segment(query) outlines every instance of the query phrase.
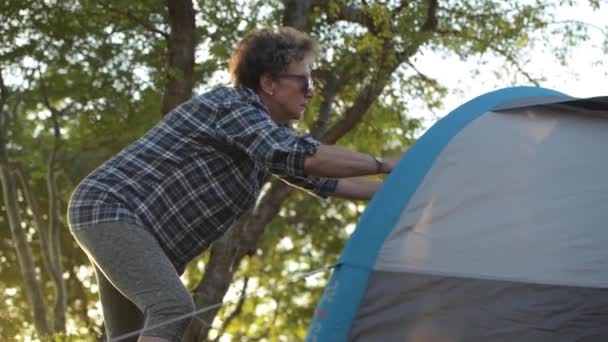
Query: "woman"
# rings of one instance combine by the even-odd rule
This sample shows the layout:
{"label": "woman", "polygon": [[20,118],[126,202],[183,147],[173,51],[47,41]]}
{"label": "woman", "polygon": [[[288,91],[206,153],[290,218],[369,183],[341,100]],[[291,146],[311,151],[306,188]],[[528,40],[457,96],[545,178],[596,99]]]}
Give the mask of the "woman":
{"label": "woman", "polygon": [[174,109],[146,134],[88,175],[74,191],[68,210],[71,232],[95,266],[107,333],[110,338],[144,328],[139,341],[179,341],[190,319],[175,319],[194,310],[193,300],[179,278],[187,263],[202,252],[254,204],[264,180],[270,173],[321,197],[333,196],[351,199],[370,199],[380,185],[379,181],[355,177],[390,172],[396,162],[321,144],[310,136],[298,137],[286,125],[291,121],[300,119],[313,93],[310,67],[318,47],[306,34],[290,28],[275,30],[265,29],[253,32],[242,40],[233,53],[230,65],[233,86],[220,87],[193,98]]}

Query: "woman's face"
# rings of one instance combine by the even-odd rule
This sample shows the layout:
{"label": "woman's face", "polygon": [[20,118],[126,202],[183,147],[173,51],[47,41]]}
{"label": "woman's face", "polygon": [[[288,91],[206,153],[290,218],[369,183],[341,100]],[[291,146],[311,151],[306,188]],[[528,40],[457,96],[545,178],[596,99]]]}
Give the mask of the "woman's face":
{"label": "woman's face", "polygon": [[309,64],[305,60],[301,61],[296,61],[291,63],[285,72],[279,74],[273,82],[275,82],[274,87],[275,91],[271,97],[272,103],[270,107],[273,118],[277,123],[285,123],[289,121],[301,119],[302,115],[306,109],[310,98],[314,95],[314,91],[311,77]]}

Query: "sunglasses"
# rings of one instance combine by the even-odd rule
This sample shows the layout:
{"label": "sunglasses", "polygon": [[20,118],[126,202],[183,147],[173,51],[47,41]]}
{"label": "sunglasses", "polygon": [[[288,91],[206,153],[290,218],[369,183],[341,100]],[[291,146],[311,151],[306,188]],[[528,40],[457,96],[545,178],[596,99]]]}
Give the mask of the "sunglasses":
{"label": "sunglasses", "polygon": [[302,90],[305,94],[309,94],[313,92],[314,88],[311,76],[308,74],[301,75],[299,74],[280,74],[279,73],[278,78],[287,78],[296,79],[300,81],[302,85]]}

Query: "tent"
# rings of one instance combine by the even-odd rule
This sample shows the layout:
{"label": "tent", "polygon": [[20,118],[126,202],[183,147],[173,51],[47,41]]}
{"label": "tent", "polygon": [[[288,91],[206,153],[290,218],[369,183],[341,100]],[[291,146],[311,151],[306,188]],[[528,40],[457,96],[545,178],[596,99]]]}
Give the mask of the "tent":
{"label": "tent", "polygon": [[408,150],[366,209],[347,244],[319,302],[307,335],[309,341],[608,341],[608,97],[577,99],[546,88],[516,87],[494,91],[478,97],[457,108],[435,124]]}

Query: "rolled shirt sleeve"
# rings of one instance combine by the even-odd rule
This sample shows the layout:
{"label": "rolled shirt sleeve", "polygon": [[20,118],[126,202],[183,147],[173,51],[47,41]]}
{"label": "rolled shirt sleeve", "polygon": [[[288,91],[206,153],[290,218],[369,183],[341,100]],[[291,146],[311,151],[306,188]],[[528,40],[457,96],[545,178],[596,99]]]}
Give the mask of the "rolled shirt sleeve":
{"label": "rolled shirt sleeve", "polygon": [[[289,128],[278,125],[272,121],[268,113],[257,105],[243,101],[237,101],[226,104],[224,116],[217,121],[216,132],[226,143],[244,152],[251,158],[264,165],[271,173],[282,177],[286,176],[301,179],[307,178],[304,172],[304,161],[306,157],[315,153],[320,143],[310,136],[299,137]],[[314,187],[322,189],[317,185],[317,181],[313,181]]]}

